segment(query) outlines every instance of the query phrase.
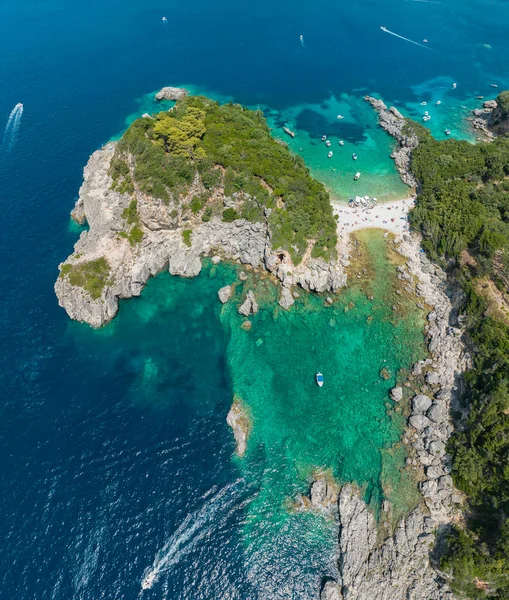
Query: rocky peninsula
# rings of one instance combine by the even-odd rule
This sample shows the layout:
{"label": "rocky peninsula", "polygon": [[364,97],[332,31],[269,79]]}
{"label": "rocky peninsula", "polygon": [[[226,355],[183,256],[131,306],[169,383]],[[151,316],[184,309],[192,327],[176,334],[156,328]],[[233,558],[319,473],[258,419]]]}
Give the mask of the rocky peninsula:
{"label": "rocky peninsula", "polygon": [[[179,101],[175,108],[154,118],[142,118],[135,122],[118,143],[112,142],[92,155],[84,171],[84,181],[71,216],[78,223],[87,225],[67,260],[62,264],[55,288],[59,303],[73,319],[101,327],[116,315],[119,300],[139,295],[148,279],[164,270],[185,277],[193,277],[201,273],[201,258],[214,256],[239,262],[272,274],[281,284],[280,305],[288,309],[293,302],[292,285],[318,292],[335,291],[345,285],[346,278],[337,246],[336,226],[327,194],[322,185],[312,179],[301,160],[271,138],[262,116],[240,107],[220,107],[211,101],[188,97]],[[228,156],[221,155],[226,142],[234,145],[242,134],[242,126],[229,134],[225,125],[218,137],[229,138],[218,140],[214,136],[226,117],[243,121],[247,137],[257,134],[261,149],[251,146],[237,150],[256,164],[258,152],[273,152],[278,165],[268,164],[266,179],[254,173],[246,160],[231,165]],[[315,213],[319,204],[322,222],[311,222],[302,210],[292,211],[298,193],[290,190],[293,181],[303,189],[307,199],[313,193],[309,211]],[[285,176],[288,188],[274,186]]]}
{"label": "rocky peninsula", "polygon": [[[71,216],[79,223],[87,224],[72,253],[61,266],[55,289],[59,303],[72,318],[99,328],[116,316],[119,300],[139,295],[148,279],[164,270],[186,278],[200,274],[203,257],[233,260],[270,274],[280,285],[280,305],[287,310],[293,303],[293,286],[317,292],[336,291],[346,284],[345,268],[348,264],[348,243],[338,241],[337,226],[326,190],[311,178],[301,160],[272,138],[261,115],[238,106],[222,107],[206,99],[183,96],[171,111],[137,120],[118,143],[111,142],[93,154],[84,170],[84,181]],[[410,380],[390,393],[391,402],[408,404],[408,427],[403,440],[409,450],[408,467],[418,474],[423,501],[413,512],[399,522],[394,531],[380,531],[375,518],[352,485],[345,485],[339,490],[318,480],[313,483],[310,506],[337,510],[340,524],[338,578],[324,582],[321,600],[451,599],[451,593],[441,574],[432,567],[430,556],[438,532],[452,521],[461,499],[451,484],[450,460],[444,449],[452,429],[448,414],[458,390],[458,377],[468,360],[463,347],[459,323],[453,321],[454,308],[443,272],[420,253],[420,237],[406,234],[395,239],[395,247],[407,260],[397,273],[402,286],[421,297],[422,306],[430,307],[427,329],[430,358],[414,366]],[[420,142],[401,114],[375,98],[365,97],[379,114],[381,126],[399,141],[393,157],[404,182],[415,188],[418,184],[410,169],[411,154]],[[235,399],[227,421],[234,431],[239,457],[244,454],[251,423],[239,399]],[[258,311],[258,303],[250,290],[237,309],[246,316]],[[220,302],[229,302],[233,291],[228,285],[219,291]]]}

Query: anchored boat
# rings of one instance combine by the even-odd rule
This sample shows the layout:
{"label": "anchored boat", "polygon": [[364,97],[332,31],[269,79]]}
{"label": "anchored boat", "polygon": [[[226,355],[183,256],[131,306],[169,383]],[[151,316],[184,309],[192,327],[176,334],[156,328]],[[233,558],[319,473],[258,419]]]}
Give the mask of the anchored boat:
{"label": "anchored boat", "polygon": [[322,387],[324,382],[324,378],[322,372],[321,374],[320,372],[316,374],[316,382],[319,387]]}

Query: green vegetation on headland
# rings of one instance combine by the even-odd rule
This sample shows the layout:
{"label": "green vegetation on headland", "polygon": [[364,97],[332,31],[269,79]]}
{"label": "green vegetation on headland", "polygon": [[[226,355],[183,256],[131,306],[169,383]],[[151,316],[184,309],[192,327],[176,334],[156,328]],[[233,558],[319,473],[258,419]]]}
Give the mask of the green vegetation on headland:
{"label": "green vegetation on headland", "polygon": [[[151,118],[142,118],[135,121],[119,141],[110,168],[114,189],[128,194],[137,189],[172,206],[181,206],[187,202],[194,215],[201,215],[203,221],[210,220],[212,214],[221,214],[224,221],[230,222],[239,218],[254,222],[268,220],[273,247],[287,250],[295,262],[300,262],[309,244],[313,243],[312,256],[328,259],[335,254],[336,226],[327,192],[323,185],[312,178],[302,159],[271,137],[269,129],[261,112],[249,110],[237,104],[221,105],[204,97],[186,97],[178,102],[170,111],[160,113]],[[236,205],[214,213],[211,204],[214,192],[222,192]]]}
{"label": "green vegetation on headland", "polygon": [[417,204],[411,215],[412,225],[423,233],[423,246],[433,259],[440,261],[464,290],[466,300],[462,309],[474,362],[473,368],[465,375],[468,389],[463,400],[469,413],[465,423],[460,414],[454,415],[457,427],[448,446],[453,459],[452,474],[456,486],[467,495],[466,527],[454,527],[447,540],[447,547],[441,559],[441,568],[454,576],[452,586],[455,591],[470,598],[509,598],[509,329],[503,316],[507,309],[509,260],[509,137],[500,137],[489,143],[472,144],[454,140],[436,141],[419,125],[409,122],[408,127],[418,135],[420,142],[412,154],[411,170],[421,184]]}
{"label": "green vegetation on headland", "polygon": [[62,278],[66,277],[71,285],[80,287],[87,291],[94,300],[99,298],[105,286],[109,283],[110,267],[105,257],[101,257],[95,260],[73,264],[69,263],[64,263],[61,268],[60,277]]}
{"label": "green vegetation on headland", "polygon": [[136,200],[131,200],[128,206],[122,211],[122,218],[125,219],[128,229],[127,231],[121,231],[118,235],[127,239],[130,243],[133,246],[140,243],[143,238],[143,232],[139,226],[138,209]]}

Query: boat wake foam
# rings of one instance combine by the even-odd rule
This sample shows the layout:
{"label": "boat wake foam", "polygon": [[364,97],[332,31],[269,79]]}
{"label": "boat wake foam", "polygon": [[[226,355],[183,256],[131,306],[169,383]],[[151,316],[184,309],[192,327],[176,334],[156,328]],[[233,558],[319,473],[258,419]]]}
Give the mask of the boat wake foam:
{"label": "boat wake foam", "polygon": [[400,35],[387,29],[386,27],[381,27],[381,30],[385,32],[398,38],[418,46],[428,50],[431,48],[425,46],[422,44]]}
{"label": "boat wake foam", "polygon": [[23,113],[23,104],[19,103],[18,102],[11,112],[7,122],[0,150],[1,153],[8,152],[12,149],[16,141],[20,125],[21,118]]}
{"label": "boat wake foam", "polygon": [[243,480],[239,480],[226,486],[216,493],[199,509],[187,515],[184,520],[170,538],[157,553],[151,567],[146,568],[141,585],[142,590],[150,589],[157,580],[161,573],[168,571],[171,567],[179,562],[181,558],[193,550],[202,539],[209,535],[214,524],[223,521],[217,518],[219,512],[227,513],[238,500],[241,489],[240,485]]}

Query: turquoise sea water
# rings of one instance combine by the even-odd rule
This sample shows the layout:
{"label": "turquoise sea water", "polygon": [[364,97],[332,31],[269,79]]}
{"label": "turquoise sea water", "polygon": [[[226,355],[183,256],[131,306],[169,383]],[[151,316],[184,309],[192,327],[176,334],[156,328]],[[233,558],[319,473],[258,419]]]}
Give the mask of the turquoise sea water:
{"label": "turquoise sea water", "polygon": [[[69,321],[52,293],[58,263],[68,255],[79,233],[68,220],[89,154],[125,128],[127,116],[141,112],[146,93],[166,85],[185,85],[265,110],[277,136],[286,123],[298,133],[291,146],[305,157],[313,171],[341,198],[352,193],[350,153],[356,148],[364,193],[383,196],[404,192],[389,161],[390,139],[379,131],[361,96],[374,93],[419,118],[422,100],[432,104],[431,130],[440,137],[447,126],[457,135],[468,136],[460,120],[479,94],[492,98],[507,82],[509,10],[503,1],[438,2],[359,0],[350,3],[196,1],[192,3],[130,0],[93,1],[83,4],[54,0],[5,0],[0,6],[0,116],[6,129],[0,153],[2,336],[0,382],[1,509],[0,596],[11,599],[139,598],[144,573],[157,570],[157,583],[141,597],[210,599],[316,598],[322,575],[333,572],[335,527],[332,521],[290,513],[286,498],[304,490],[312,466],[328,467],[340,478],[357,480],[374,504],[382,493],[397,502],[390,479],[398,474],[397,415],[385,414],[386,386],[378,375],[380,354],[371,339],[377,339],[394,372],[421,348],[418,317],[394,324],[386,312],[391,289],[378,288],[373,305],[359,294],[353,311],[341,312],[351,290],[331,309],[322,309],[316,299],[302,300],[291,315],[275,313],[270,305],[254,319],[251,333],[239,329],[236,311],[219,305],[215,290],[234,273],[225,267],[189,282],[164,275],[151,281],[141,298],[122,303],[118,319],[99,333]],[[251,405],[255,427],[244,461],[233,458],[234,444],[225,417],[235,392]],[[329,384],[318,403],[312,377],[318,362]],[[325,134],[346,144],[327,161],[320,139]],[[382,32],[380,25],[414,41],[430,40],[426,49]],[[352,451],[359,436],[367,442],[363,454]],[[411,334],[413,342],[403,349],[398,340]],[[19,101],[25,105],[23,114],[10,114]],[[297,369],[290,383],[286,361]],[[327,431],[329,443],[317,445]]]}

